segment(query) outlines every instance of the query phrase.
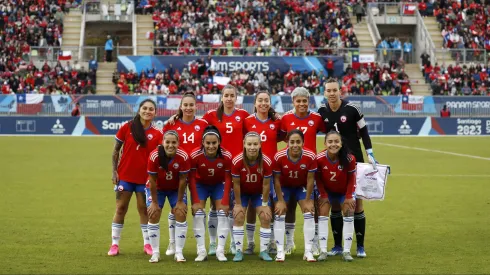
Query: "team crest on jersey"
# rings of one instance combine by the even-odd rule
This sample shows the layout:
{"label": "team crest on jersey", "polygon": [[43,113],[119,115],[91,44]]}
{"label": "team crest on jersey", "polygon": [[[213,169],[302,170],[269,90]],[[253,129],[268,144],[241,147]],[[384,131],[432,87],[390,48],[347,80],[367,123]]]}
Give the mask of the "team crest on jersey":
{"label": "team crest on jersey", "polygon": [[262,169],[258,168],[260,169],[257,169],[258,174],[259,173],[262,173]]}
{"label": "team crest on jersey", "polygon": [[150,134],[147,136],[149,140],[152,140],[153,139],[153,135],[151,134]]}
{"label": "team crest on jersey", "polygon": [[179,168],[179,164],[178,163],[174,163],[173,165],[174,169],[178,169]]}
{"label": "team crest on jersey", "polygon": [[345,116],[341,116],[341,119],[340,117],[341,122],[346,122],[347,121],[347,117]]}
{"label": "team crest on jersey", "polygon": [[223,164],[222,163],[218,163],[217,166],[217,168],[222,168],[223,166]]}
{"label": "team crest on jersey", "polygon": [[309,120],[308,123],[309,126],[314,126],[314,121],[313,120]]}
{"label": "team crest on jersey", "polygon": [[119,185],[117,189],[119,190],[117,191],[123,191],[124,189],[125,188],[121,185]]}
{"label": "team crest on jersey", "polygon": [[305,169],[306,167],[306,165],[305,164],[301,164],[300,167],[301,169]]}
{"label": "team crest on jersey", "polygon": [[274,130],[275,129],[275,125],[273,124],[271,124],[269,125],[271,130]]}
{"label": "team crest on jersey", "polygon": [[235,117],[235,118],[237,122],[240,122],[241,118],[238,116]]}
{"label": "team crest on jersey", "polygon": [[198,125],[196,125],[195,128],[196,131],[200,131],[200,126]]}
{"label": "team crest on jersey", "polygon": [[341,165],[339,165],[338,168],[339,171],[342,171],[343,170],[343,166]]}

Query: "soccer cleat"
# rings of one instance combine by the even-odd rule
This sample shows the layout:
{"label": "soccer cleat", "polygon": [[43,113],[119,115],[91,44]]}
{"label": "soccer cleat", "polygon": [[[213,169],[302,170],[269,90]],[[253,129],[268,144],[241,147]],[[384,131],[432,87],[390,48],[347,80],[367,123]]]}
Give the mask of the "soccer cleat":
{"label": "soccer cleat", "polygon": [[226,262],[228,261],[224,253],[224,251],[216,251],[216,256],[219,262]]}
{"label": "soccer cleat", "polygon": [[267,250],[265,250],[259,253],[259,257],[261,260],[269,262],[273,260],[267,252]]}
{"label": "soccer cleat", "polygon": [[278,251],[276,255],[275,260],[277,262],[284,262],[285,260],[285,255],[284,251]]}
{"label": "soccer cleat", "polygon": [[207,255],[208,255],[206,251],[207,250],[200,250],[199,252],[198,250],[198,255],[195,259],[196,262],[200,262],[208,260],[207,259]]}
{"label": "soccer cleat", "polygon": [[320,254],[318,258],[317,257],[317,261],[326,261],[328,259],[328,255],[327,252],[320,252]]}
{"label": "soccer cleat", "polygon": [[153,253],[153,254],[150,260],[148,261],[151,263],[158,263],[160,259],[160,253],[157,252]]}
{"label": "soccer cleat", "polygon": [[209,256],[213,256],[216,255],[216,243],[210,243],[209,248],[208,256],[209,254]]}
{"label": "soccer cleat", "polygon": [[232,255],[236,255],[236,251],[237,252],[235,243],[232,242],[230,245],[230,252]]}
{"label": "soccer cleat", "polygon": [[270,242],[268,246],[268,253],[271,254],[277,254],[277,247],[275,243],[276,242]]}
{"label": "soccer cleat", "polygon": [[343,248],[339,246],[334,246],[331,251],[327,252],[327,255],[330,256],[342,255],[343,251]]}
{"label": "soccer cleat", "polygon": [[359,246],[358,244],[357,248],[357,252],[356,256],[359,258],[365,258],[367,256],[365,250],[363,246]]}
{"label": "soccer cleat", "polygon": [[186,260],[183,255],[182,253],[175,253],[174,258],[175,261],[178,262],[186,262]]}
{"label": "soccer cleat", "polygon": [[237,250],[233,259],[234,262],[239,262],[243,261],[243,254],[241,250]]}
{"label": "soccer cleat", "polygon": [[351,262],[353,261],[353,257],[351,256],[350,252],[343,252],[343,260],[347,262]]}
{"label": "soccer cleat", "polygon": [[174,255],[175,253],[175,243],[169,243],[168,248],[167,246],[166,254],[167,256]]}
{"label": "soccer cleat", "polygon": [[119,246],[116,244],[115,244],[111,246],[109,252],[108,250],[108,255],[111,256],[117,256],[119,253]]}
{"label": "soccer cleat", "polygon": [[317,261],[314,257],[312,252],[310,251],[308,251],[304,253],[303,260],[310,262],[315,262]]}
{"label": "soccer cleat", "polygon": [[255,243],[248,243],[248,247],[247,248],[244,252],[244,254],[249,255],[253,255],[254,253]]}
{"label": "soccer cleat", "polygon": [[285,256],[286,255],[291,255],[295,252],[296,248],[295,244],[291,245],[286,246]]}

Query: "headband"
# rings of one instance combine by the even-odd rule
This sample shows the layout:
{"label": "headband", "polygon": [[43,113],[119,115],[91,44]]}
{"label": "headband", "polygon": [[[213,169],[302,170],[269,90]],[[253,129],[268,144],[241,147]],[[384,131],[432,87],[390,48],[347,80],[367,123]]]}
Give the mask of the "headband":
{"label": "headband", "polygon": [[203,139],[208,135],[215,135],[221,142],[221,138],[219,134],[215,130],[211,130],[207,132],[203,135],[202,139]]}

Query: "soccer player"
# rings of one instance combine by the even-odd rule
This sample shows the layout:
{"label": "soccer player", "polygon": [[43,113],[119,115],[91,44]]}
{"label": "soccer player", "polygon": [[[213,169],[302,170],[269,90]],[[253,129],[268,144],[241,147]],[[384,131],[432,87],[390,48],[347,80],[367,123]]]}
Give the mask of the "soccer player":
{"label": "soccer player", "polygon": [[343,214],[343,234],[344,238],[343,259],[349,262],[353,260],[350,252],[353,240],[354,224],[354,219],[353,215],[356,205],[355,191],[356,185],[356,159],[349,151],[342,139],[341,135],[336,131],[331,131],[325,135],[325,143],[326,149],[318,154],[316,158],[318,167],[316,178],[317,187],[320,193],[319,239],[321,252],[317,260],[327,260],[328,216],[330,212],[330,208],[335,206],[339,208],[342,204]]}
{"label": "soccer player", "polygon": [[305,251],[303,259],[309,262],[315,262],[316,260],[313,256],[313,240],[315,235],[313,195],[314,183],[314,178],[317,167],[316,162],[316,154],[304,146],[304,133],[298,129],[294,129],[287,134],[287,147],[277,153],[274,158],[274,183],[276,196],[275,221],[274,232],[277,245],[277,250],[276,261],[281,262],[285,260],[284,240],[285,228],[285,217],[286,205],[293,196],[300,206],[304,217],[304,225],[303,229],[304,233]]}
{"label": "soccer player", "polygon": [[[281,131],[288,133],[294,129],[298,129],[302,131],[304,135],[304,147],[309,149],[316,153],[316,134],[319,132],[325,132],[325,126],[321,117],[318,113],[309,110],[309,100],[310,94],[307,89],[300,87],[294,89],[291,95],[293,102],[294,110],[288,112],[284,114],[281,120]],[[293,253],[295,249],[294,238],[296,209],[297,204],[295,199],[291,199],[287,208],[286,221],[286,234],[287,238],[286,249],[286,255],[289,255]],[[315,235],[314,248],[314,254],[317,255],[317,240],[317,235]]]}
{"label": "soccer player", "polygon": [[122,125],[115,137],[116,140],[112,156],[112,162],[113,172],[112,181],[115,186],[116,196],[116,212],[113,219],[112,226],[112,244],[108,254],[110,256],[115,256],[119,254],[119,242],[124,223],[125,216],[127,212],[132,194],[136,192],[137,203],[137,207],[140,218],[140,224],[144,241],[144,252],[149,255],[152,255],[152,250],[149,242],[148,229],[148,218],[145,195],[145,184],[147,180],[147,161],[150,153],[162,142],[163,134],[159,129],[152,125],[153,120],[156,114],[156,105],[151,99],[146,99],[141,102],[139,106],[138,112],[132,120]]}
{"label": "soccer player", "polygon": [[189,185],[193,202],[192,209],[194,220],[193,229],[197,244],[198,255],[195,261],[203,261],[207,259],[207,253],[205,247],[205,206],[207,198],[211,198],[216,206],[218,222],[217,227],[218,237],[218,243],[216,251],[216,256],[219,261],[228,261],[224,254],[224,248],[229,230],[229,224],[227,216],[229,208],[229,192],[232,183],[230,171],[232,158],[230,153],[221,147],[221,136],[218,130],[215,126],[207,126],[204,131],[201,148],[196,148],[191,154],[191,169]]}
{"label": "soccer player", "polygon": [[[376,160],[375,160],[371,141],[364,117],[358,106],[340,98],[340,90],[339,83],[334,79],[328,79],[325,85],[324,97],[328,100],[328,104],[321,106],[318,111],[321,115],[326,127],[327,131],[334,130],[340,133],[347,143],[343,145],[348,147],[358,162],[364,162],[364,158],[359,140],[359,134],[362,139],[369,161],[376,170]],[[357,246],[357,257],[365,258],[364,240],[366,223],[362,200],[357,198],[354,216],[354,225],[356,234]],[[339,255],[343,252],[342,245],[342,237],[341,233],[343,224],[342,219],[341,209],[333,206],[330,218],[335,245],[328,255]]]}
{"label": "soccer player", "polygon": [[[271,97],[267,89],[262,89],[256,93],[254,102],[255,106],[255,112],[244,120],[244,133],[255,132],[259,133],[261,141],[261,148],[264,154],[267,156],[273,157],[277,152],[277,143],[283,139],[280,129],[281,118],[277,116],[277,114],[271,106]],[[253,254],[255,246],[254,238],[256,221],[256,216],[255,207],[250,207],[247,212],[247,222],[246,226],[247,244],[247,249],[243,252],[248,255]],[[271,239],[269,252],[274,252],[275,243],[272,234]],[[273,181],[271,178],[271,191],[273,191]]]}
{"label": "soccer player", "polygon": [[[182,98],[176,120],[172,123],[167,123],[163,129],[164,134],[166,131],[173,130],[179,134],[179,146],[189,155],[193,150],[201,145],[202,141],[202,136],[205,128],[208,124],[204,119],[196,119],[195,115],[196,111],[196,98],[193,92],[186,92]],[[175,234],[176,220],[173,213],[169,213],[168,217],[169,237],[170,238],[168,247],[166,251],[166,256],[175,255]]]}
{"label": "soccer player", "polygon": [[170,237],[171,240],[177,236],[176,243],[176,250],[174,258],[177,262],[184,262],[186,261],[183,255],[183,248],[185,244],[187,229],[186,215],[187,211],[186,188],[187,175],[190,169],[190,160],[186,152],[178,148],[179,144],[179,135],[176,131],[170,130],[165,132],[163,141],[163,145],[159,145],[150,155],[148,162],[148,169],[149,179],[145,189],[146,197],[146,204],[148,208],[149,221],[148,226],[150,241],[153,253],[150,262],[155,263],[160,260],[160,228],[159,223],[162,209],[167,198],[171,207],[171,212],[175,217],[176,222],[175,229],[170,233],[175,235]]}
{"label": "soccer player", "polygon": [[260,251],[259,258],[265,261],[273,261],[268,252],[268,247],[271,235],[270,223],[272,214],[269,206],[270,180],[272,176],[272,162],[269,157],[263,154],[261,147],[261,135],[256,132],[250,132],[246,134],[243,143],[243,152],[234,158],[232,164],[233,189],[235,196],[235,205],[233,209],[234,222],[233,231],[236,249],[236,253],[233,261],[238,262],[243,261],[243,249],[244,227],[245,214],[249,205],[258,212],[261,225],[260,232]]}

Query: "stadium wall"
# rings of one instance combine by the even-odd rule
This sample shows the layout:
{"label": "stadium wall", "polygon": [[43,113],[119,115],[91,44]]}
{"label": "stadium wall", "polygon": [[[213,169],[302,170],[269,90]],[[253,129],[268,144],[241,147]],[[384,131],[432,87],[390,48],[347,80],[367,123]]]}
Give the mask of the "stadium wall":
{"label": "stadium wall", "polygon": [[[92,116],[70,117],[51,117],[17,116],[8,116],[6,117],[0,117],[0,135],[32,135],[73,136],[98,136],[107,135],[111,136],[115,134],[122,124],[131,119],[131,117],[96,117]],[[366,121],[371,135],[416,136],[443,136],[447,135],[462,136],[471,136],[490,135],[490,117],[480,118],[449,118],[427,117],[367,117]],[[157,117],[155,121],[158,127],[162,128],[167,117]]]}

